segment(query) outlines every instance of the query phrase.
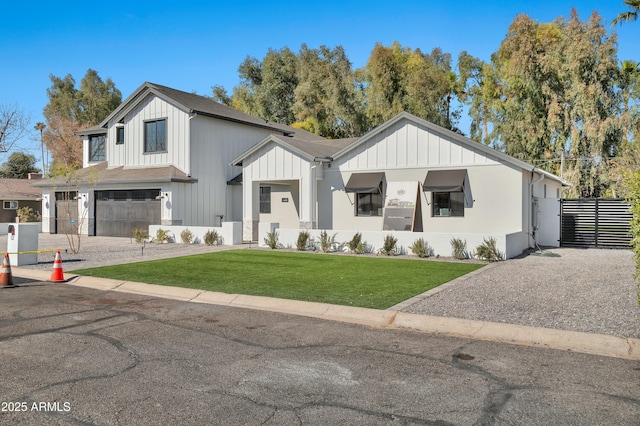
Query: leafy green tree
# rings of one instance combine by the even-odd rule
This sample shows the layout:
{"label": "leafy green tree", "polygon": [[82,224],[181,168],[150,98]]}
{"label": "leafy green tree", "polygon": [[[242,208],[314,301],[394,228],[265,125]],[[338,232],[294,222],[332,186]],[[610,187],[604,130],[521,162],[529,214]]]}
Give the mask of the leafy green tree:
{"label": "leafy green tree", "polygon": [[36,173],[41,170],[35,167],[36,157],[33,155],[22,152],[15,152],[10,155],[8,160],[0,166],[0,178],[27,179],[29,173]]}
{"label": "leafy green tree", "polygon": [[[489,68],[484,68],[483,85],[491,88],[486,99],[490,102],[492,123],[491,143],[511,155],[567,177],[574,183],[572,196],[593,197],[603,195],[609,183],[605,180],[608,163],[618,152],[620,137],[619,115],[620,97],[617,85],[619,81],[615,35],[608,36],[599,15],[595,12],[586,23],[580,20],[576,11],[572,10],[570,19],[558,19],[550,23],[538,23],[525,14],[518,15],[510,26],[506,37],[493,57]],[[567,157],[567,170],[560,170],[561,159]],[[495,98],[492,89],[497,89]]]}
{"label": "leafy green tree", "polygon": [[424,54],[419,49],[413,50],[407,47],[402,47],[397,41],[389,47],[376,44],[362,73],[364,77],[367,113],[371,126],[377,126],[404,110],[448,129],[455,129],[455,124],[460,115],[460,110],[452,110],[452,98],[460,94],[462,86],[457,76],[452,72],[450,55],[436,48],[429,54]]}
{"label": "leafy green tree", "polygon": [[294,92],[295,102],[293,107],[297,121],[293,125],[329,138],[341,138],[359,136],[368,130],[363,104],[359,100],[355,84],[355,74],[347,57],[342,47],[338,46],[333,49],[323,46],[318,49],[309,49],[306,44],[303,44],[298,55],[298,76],[299,82]]}
{"label": "leafy green tree", "polygon": [[611,24],[613,26],[619,23],[634,21],[636,20],[640,11],[640,0],[625,0],[623,3],[630,7],[631,10],[624,12],[619,13],[613,20]]}
{"label": "leafy green tree", "polygon": [[231,101],[233,107],[242,111],[262,118],[267,120],[284,124],[292,124],[295,120],[293,110],[294,92],[298,82],[296,71],[297,59],[295,54],[288,48],[284,48],[278,51],[270,48],[262,62],[252,57],[247,57],[239,67],[240,85],[234,89]]}

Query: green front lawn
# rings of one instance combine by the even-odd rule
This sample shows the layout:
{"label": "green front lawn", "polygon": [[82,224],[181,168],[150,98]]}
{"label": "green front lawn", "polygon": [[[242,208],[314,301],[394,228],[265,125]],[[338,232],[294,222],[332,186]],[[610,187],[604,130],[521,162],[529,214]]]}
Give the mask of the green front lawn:
{"label": "green front lawn", "polygon": [[72,272],[82,275],[197,289],[235,294],[243,294],[381,309],[387,308],[483,266],[477,263],[449,262],[381,257],[329,255],[324,254],[244,249],[136,263],[78,270]]}

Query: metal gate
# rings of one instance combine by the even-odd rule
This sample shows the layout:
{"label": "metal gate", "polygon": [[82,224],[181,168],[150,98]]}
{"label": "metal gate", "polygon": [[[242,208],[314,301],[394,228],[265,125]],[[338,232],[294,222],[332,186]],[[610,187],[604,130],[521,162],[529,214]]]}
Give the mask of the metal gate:
{"label": "metal gate", "polygon": [[161,216],[161,202],[158,198],[161,190],[129,190],[95,191],[95,236],[131,237],[135,228],[147,230],[150,224],[160,224]]}
{"label": "metal gate", "polygon": [[630,248],[631,239],[630,224],[632,217],[629,204],[622,199],[611,199],[596,198],[592,199],[561,199],[561,246],[586,248],[590,247],[609,248]]}

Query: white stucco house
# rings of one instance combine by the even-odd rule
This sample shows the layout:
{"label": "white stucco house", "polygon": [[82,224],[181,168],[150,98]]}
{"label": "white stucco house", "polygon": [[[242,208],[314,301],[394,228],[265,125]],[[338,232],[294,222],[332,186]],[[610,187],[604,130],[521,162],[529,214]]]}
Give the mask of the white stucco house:
{"label": "white stucco house", "polygon": [[[294,245],[300,229],[314,229],[312,236],[317,238],[320,230],[329,230],[340,241],[348,241],[357,230],[375,248],[380,248],[386,234],[393,233],[405,249],[419,238],[423,238],[432,246],[434,253],[447,256],[451,253],[450,239],[454,237],[465,240],[470,251],[489,237],[495,238],[501,251],[508,257],[514,257],[536,244],[558,247],[560,230],[559,201],[563,187],[571,184],[559,177],[407,113],[402,113],[358,139],[306,141],[270,135],[235,159],[232,164],[243,167],[243,218],[245,238],[262,239],[263,234],[277,229],[282,243]],[[256,224],[265,224],[260,236],[255,234]]]}
{"label": "white stucco house", "polygon": [[471,250],[488,237],[496,238],[500,250],[510,258],[535,245],[558,246],[560,226],[559,205],[562,189],[570,184],[559,177],[404,112],[359,138],[329,140],[305,131],[255,118],[204,97],[145,82],[99,125],[79,133],[83,138],[83,166],[69,183],[58,179],[41,180],[43,232],[60,233],[70,224],[79,228],[83,234],[130,237],[134,228],[149,229],[151,236],[159,226],[176,234],[188,227],[200,236],[209,228],[218,228],[229,245],[251,240],[261,243],[268,232],[277,230],[282,244],[294,246],[300,230],[309,230],[315,238],[325,229],[340,241],[347,241],[358,231],[373,248],[380,248],[386,234],[393,233],[405,249],[420,237],[428,241],[436,255],[450,256],[450,238],[464,239]]}
{"label": "white stucco house", "polygon": [[242,194],[239,176],[243,169],[231,165],[231,160],[267,136],[274,135],[286,139],[294,134],[301,140],[317,140],[322,138],[308,132],[256,118],[215,102],[208,98],[151,83],[144,83],[99,125],[78,133],[83,139],[83,168],[77,171],[69,183],[59,179],[47,179],[36,185],[42,188],[43,232],[58,233],[67,225],[80,227],[81,232],[90,235],[131,237],[133,228],[146,228],[150,226],[221,227],[223,222],[238,222],[238,235],[234,242],[241,242]]}

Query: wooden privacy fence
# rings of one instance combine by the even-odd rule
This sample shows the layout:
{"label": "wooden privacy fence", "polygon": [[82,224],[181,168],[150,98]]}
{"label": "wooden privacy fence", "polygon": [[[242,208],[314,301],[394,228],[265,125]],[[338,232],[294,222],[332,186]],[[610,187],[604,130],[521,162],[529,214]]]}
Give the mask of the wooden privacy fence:
{"label": "wooden privacy fence", "polygon": [[595,198],[591,199],[561,199],[561,246],[570,247],[630,248],[631,239],[630,228],[632,217],[629,204],[622,199],[614,199]]}

